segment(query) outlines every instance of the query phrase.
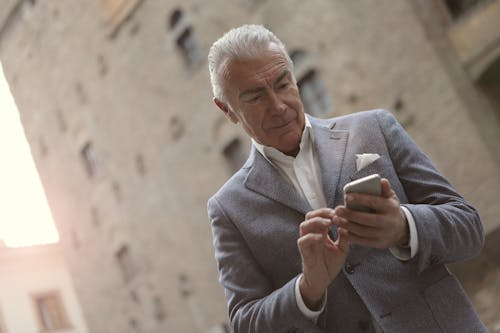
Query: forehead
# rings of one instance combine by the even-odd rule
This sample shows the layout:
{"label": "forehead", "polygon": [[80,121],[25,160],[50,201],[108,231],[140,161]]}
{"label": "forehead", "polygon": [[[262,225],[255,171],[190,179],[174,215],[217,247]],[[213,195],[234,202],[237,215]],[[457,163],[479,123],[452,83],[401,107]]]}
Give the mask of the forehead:
{"label": "forehead", "polygon": [[256,84],[262,84],[277,78],[285,71],[290,70],[287,59],[280,49],[271,44],[267,50],[265,50],[260,54],[258,56],[246,59],[232,59],[227,61],[223,67],[223,76],[229,89],[233,88],[244,89]]}

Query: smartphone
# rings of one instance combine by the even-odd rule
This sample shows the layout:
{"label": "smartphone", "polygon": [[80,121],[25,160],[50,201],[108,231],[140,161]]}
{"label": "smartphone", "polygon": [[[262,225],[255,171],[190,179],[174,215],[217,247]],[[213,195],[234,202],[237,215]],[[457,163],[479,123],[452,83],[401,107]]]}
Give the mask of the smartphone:
{"label": "smartphone", "polygon": [[[344,194],[351,193],[360,193],[378,196],[382,195],[381,194],[381,178],[379,174],[374,174],[367,176],[348,183],[343,187]],[[373,210],[367,207],[356,205],[347,205],[348,208],[359,211],[366,212],[373,212]]]}

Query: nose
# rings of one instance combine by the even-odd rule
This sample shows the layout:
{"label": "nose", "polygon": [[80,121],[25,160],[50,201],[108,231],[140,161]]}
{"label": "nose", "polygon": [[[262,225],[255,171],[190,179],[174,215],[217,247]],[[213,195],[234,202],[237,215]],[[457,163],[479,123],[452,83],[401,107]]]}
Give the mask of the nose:
{"label": "nose", "polygon": [[273,92],[269,94],[270,109],[275,113],[279,114],[285,111],[286,109],[286,105],[282,100],[276,93]]}

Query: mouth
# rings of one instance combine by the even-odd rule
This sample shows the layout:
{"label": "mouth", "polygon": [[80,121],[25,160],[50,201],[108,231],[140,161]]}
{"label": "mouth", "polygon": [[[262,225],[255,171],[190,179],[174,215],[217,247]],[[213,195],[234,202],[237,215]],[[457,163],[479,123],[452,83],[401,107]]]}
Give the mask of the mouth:
{"label": "mouth", "polygon": [[290,121],[276,126],[274,126],[270,129],[275,129],[273,130],[284,128],[288,126],[292,121]]}
{"label": "mouth", "polygon": [[271,126],[270,129],[279,129],[284,128],[291,124],[295,121],[295,118],[289,120],[280,122],[276,125]]}

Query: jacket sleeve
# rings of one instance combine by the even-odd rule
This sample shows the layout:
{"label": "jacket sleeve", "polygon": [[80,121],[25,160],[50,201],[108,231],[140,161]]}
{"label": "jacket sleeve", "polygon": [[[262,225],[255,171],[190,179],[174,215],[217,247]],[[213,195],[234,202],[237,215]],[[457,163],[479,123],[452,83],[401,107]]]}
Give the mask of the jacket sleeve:
{"label": "jacket sleeve", "polygon": [[228,219],[216,197],[212,197],[208,203],[208,214],[211,222],[215,252],[219,273],[219,279],[224,289],[227,300],[232,332],[238,333],[245,332],[273,333],[278,332],[322,332],[319,328],[302,314],[296,303],[294,286],[298,276],[277,289],[273,286],[260,267],[234,223]]}
{"label": "jacket sleeve", "polygon": [[389,112],[381,110],[377,112],[377,118],[381,129],[384,135],[390,156],[406,195],[409,203],[403,205],[408,208],[415,220],[419,243],[418,262],[418,269],[420,273],[431,265],[454,262],[464,260],[479,254],[484,244],[484,230],[478,214],[475,209],[466,202],[436,168],[429,159],[409,136]]}

